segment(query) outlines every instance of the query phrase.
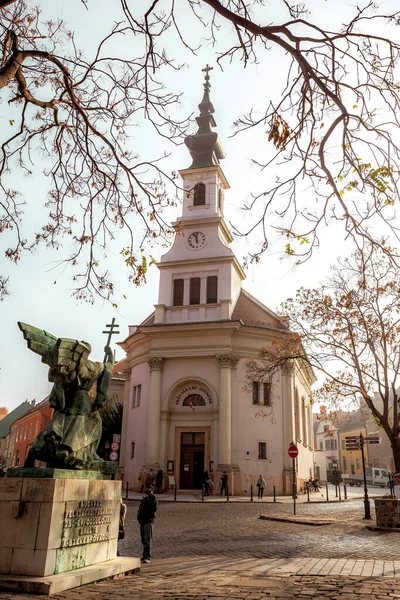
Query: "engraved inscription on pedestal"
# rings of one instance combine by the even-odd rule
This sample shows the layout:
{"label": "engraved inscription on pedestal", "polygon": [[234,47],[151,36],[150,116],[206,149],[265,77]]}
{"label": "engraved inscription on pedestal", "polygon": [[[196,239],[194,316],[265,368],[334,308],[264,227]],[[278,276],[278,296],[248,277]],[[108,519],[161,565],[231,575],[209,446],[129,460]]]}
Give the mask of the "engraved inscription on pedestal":
{"label": "engraved inscription on pedestal", "polygon": [[101,500],[84,500],[79,502],[73,501],[66,502],[66,506],[63,524],[62,535],[61,548],[65,548],[105,541],[110,539],[110,527],[114,502]]}

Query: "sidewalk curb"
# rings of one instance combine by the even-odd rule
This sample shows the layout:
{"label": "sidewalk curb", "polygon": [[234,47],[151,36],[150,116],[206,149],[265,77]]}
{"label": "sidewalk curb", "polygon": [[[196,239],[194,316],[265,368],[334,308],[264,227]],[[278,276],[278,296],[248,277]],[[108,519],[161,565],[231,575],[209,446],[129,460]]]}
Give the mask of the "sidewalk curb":
{"label": "sidewalk curb", "polygon": [[286,517],[279,517],[260,515],[259,519],[264,520],[286,522],[305,525],[318,526],[330,525],[336,521],[333,520],[319,520],[311,521],[306,518]]}

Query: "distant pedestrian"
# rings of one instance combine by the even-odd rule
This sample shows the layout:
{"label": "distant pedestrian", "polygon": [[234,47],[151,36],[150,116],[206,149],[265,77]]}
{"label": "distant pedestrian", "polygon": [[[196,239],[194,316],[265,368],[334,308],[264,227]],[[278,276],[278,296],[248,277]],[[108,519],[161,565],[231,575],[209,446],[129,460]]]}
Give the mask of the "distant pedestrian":
{"label": "distant pedestrian", "polygon": [[145,495],[140,503],[137,514],[137,519],[140,525],[141,540],[143,547],[143,552],[142,563],[149,563],[152,556],[152,542],[154,534],[154,522],[156,513],[158,506],[158,502],[157,498],[153,493],[153,486],[149,484],[146,486]]}
{"label": "distant pedestrian", "polygon": [[147,471],[144,469],[143,469],[139,477],[140,487],[140,493],[143,493],[146,485],[147,477]]}
{"label": "distant pedestrian", "polygon": [[210,476],[207,470],[204,473],[204,495],[206,496],[210,495],[211,491],[212,481]]}
{"label": "distant pedestrian", "polygon": [[258,480],[257,479],[258,495],[258,499],[262,499],[263,497],[264,490],[266,486],[266,484],[265,480],[260,473]]}
{"label": "distant pedestrian", "polygon": [[[123,500],[121,496],[120,514],[119,523],[118,541],[124,539],[125,535],[125,523],[127,511],[127,507]],[[117,556],[120,556],[119,547],[117,550]]]}
{"label": "distant pedestrian", "polygon": [[154,489],[155,479],[155,474],[153,469],[151,467],[147,474],[146,482],[146,486],[151,485]]}
{"label": "distant pedestrian", "polygon": [[155,480],[156,484],[156,493],[158,494],[162,493],[163,477],[164,477],[163,472],[160,468],[157,472]]}
{"label": "distant pedestrian", "polygon": [[220,483],[221,495],[222,497],[224,492],[225,492],[225,496],[227,495],[228,483],[228,476],[226,471],[224,471],[220,479]]}

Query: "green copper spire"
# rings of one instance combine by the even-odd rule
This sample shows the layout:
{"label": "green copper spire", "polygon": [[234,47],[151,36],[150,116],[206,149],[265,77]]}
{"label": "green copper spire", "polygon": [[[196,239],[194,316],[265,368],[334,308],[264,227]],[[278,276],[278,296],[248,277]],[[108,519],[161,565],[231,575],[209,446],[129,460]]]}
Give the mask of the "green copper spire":
{"label": "green copper spire", "polygon": [[201,102],[198,106],[201,114],[196,119],[198,126],[198,130],[196,134],[185,138],[185,143],[192,157],[192,165],[188,168],[201,168],[218,165],[220,160],[224,158],[225,154],[218,138],[218,134],[212,131],[212,128],[217,126],[213,116],[214,110],[209,94],[211,86],[209,82],[210,79],[209,72],[213,68],[207,65],[202,71],[205,72],[204,95]]}

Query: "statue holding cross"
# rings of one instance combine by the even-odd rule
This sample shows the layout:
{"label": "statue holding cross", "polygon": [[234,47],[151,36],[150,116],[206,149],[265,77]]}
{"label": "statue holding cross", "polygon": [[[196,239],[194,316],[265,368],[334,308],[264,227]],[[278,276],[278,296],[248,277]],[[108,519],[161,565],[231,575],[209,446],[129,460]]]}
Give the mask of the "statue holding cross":
{"label": "statue holding cross", "polygon": [[53,417],[42,432],[41,431],[30,449],[24,467],[33,467],[35,460],[45,461],[48,467],[66,469],[101,470],[103,461],[96,454],[102,431],[102,422],[98,411],[105,403],[111,378],[114,360],[113,353],[109,345],[112,335],[117,332],[114,318],[107,332],[108,336],[103,363],[91,361],[88,357],[92,348],[88,342],[65,338],[58,338],[45,331],[24,323],[18,323],[30,350],[42,356],[42,361],[50,367],[48,377],[53,384],[49,399],[50,404],[54,409]]}

